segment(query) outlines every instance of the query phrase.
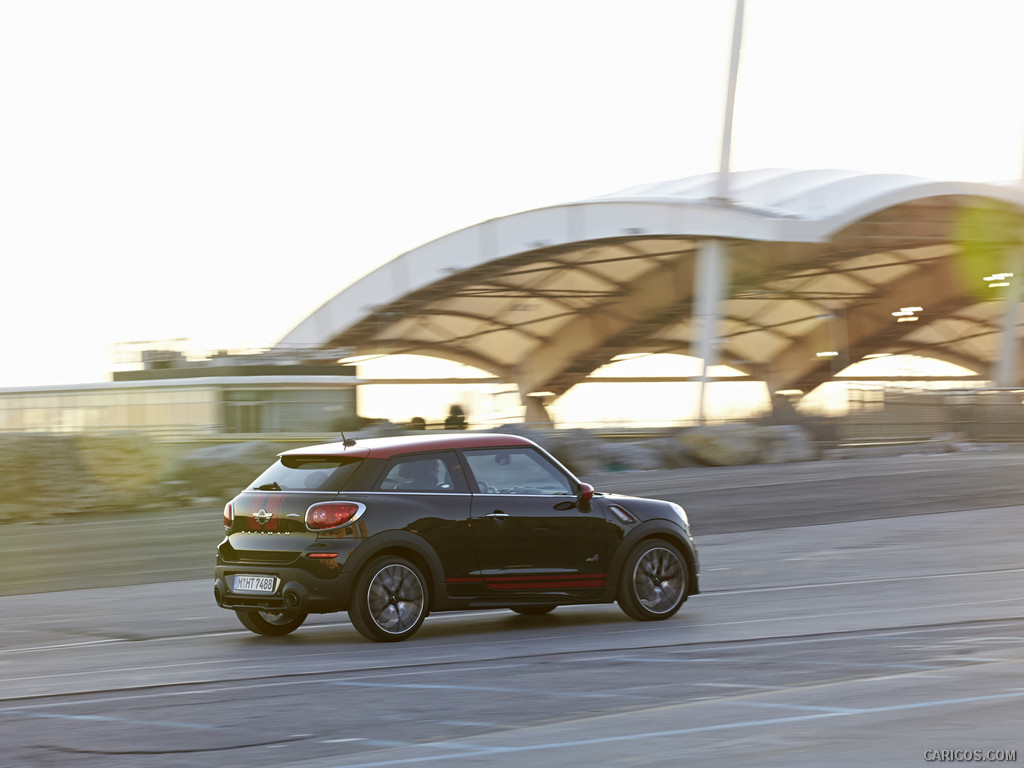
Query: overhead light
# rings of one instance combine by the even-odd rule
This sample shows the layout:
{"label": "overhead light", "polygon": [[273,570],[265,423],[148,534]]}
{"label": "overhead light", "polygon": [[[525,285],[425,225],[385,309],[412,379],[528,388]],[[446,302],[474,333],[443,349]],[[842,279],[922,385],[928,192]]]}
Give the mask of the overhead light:
{"label": "overhead light", "polygon": [[1011,284],[1008,282],[990,282],[988,285],[989,288],[1002,287],[1007,287]]}
{"label": "overhead light", "polygon": [[820,358],[834,357],[839,355],[839,351],[825,351],[816,353],[816,356]]}
{"label": "overhead light", "polygon": [[1013,277],[1013,273],[997,273],[990,276],[987,276],[982,279],[985,281],[1004,281],[1009,278]]}
{"label": "overhead light", "polygon": [[866,355],[861,359],[872,359],[885,357],[892,356],[893,353],[875,353]]}
{"label": "overhead light", "polygon": [[527,397],[548,397],[556,395],[551,391],[536,391],[528,393]]}
{"label": "overhead light", "polygon": [[923,307],[916,306],[914,307],[902,307],[899,311],[895,311],[891,313],[892,316],[897,318],[899,322],[913,322],[919,319],[914,313],[923,311]]}

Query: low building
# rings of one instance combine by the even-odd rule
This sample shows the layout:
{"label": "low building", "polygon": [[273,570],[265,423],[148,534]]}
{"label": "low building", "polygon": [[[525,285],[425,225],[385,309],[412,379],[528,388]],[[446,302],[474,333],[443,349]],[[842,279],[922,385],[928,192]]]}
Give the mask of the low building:
{"label": "low building", "polygon": [[331,362],[329,352],[321,350],[314,354],[217,354],[202,360],[190,360],[177,351],[144,350],[140,368],[115,372],[111,382],[88,384],[0,389],[0,432],[61,432],[141,430],[157,436],[182,437],[233,434],[338,432],[357,416],[356,368]]}

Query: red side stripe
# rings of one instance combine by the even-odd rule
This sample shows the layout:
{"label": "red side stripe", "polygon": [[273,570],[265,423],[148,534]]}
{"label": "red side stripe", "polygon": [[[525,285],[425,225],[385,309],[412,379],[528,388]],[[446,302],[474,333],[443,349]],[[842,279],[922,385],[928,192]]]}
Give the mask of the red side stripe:
{"label": "red side stripe", "polygon": [[602,587],[606,586],[606,573],[594,574],[548,575],[541,574],[525,575],[505,575],[482,577],[475,576],[467,577],[450,577],[446,579],[446,583],[479,583],[484,582],[493,589],[513,590],[532,589],[566,589]]}
{"label": "red side stripe", "polygon": [[578,580],[604,579],[607,575],[603,573],[591,573],[587,574],[544,574],[522,575],[490,575],[485,577],[488,582],[497,581],[525,581],[536,580],[540,581],[551,580],[565,581]]}
{"label": "red side stripe", "polygon": [[596,588],[605,587],[605,579],[595,579],[591,581],[554,582],[538,582],[534,581],[522,583],[510,582],[505,582],[498,584],[488,584],[492,588],[498,590],[548,589],[565,589]]}

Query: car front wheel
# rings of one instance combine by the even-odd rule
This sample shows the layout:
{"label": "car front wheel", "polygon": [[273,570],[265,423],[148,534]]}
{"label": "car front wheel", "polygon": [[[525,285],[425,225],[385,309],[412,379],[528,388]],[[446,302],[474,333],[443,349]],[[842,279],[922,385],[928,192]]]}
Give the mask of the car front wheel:
{"label": "car front wheel", "polygon": [[286,635],[298,628],[307,618],[306,613],[287,615],[279,613],[261,611],[256,609],[237,609],[236,614],[242,625],[254,633],[266,636],[281,636]]}
{"label": "car front wheel", "polygon": [[385,642],[400,641],[409,637],[419,629],[428,612],[428,590],[426,581],[418,567],[406,559],[395,556],[383,556],[372,561],[361,571],[357,579],[349,610],[349,615],[353,625],[363,636],[371,640]]}
{"label": "car front wheel", "polygon": [[653,539],[639,543],[626,559],[619,581],[617,599],[622,610],[630,617],[639,620],[660,620],[669,618],[677,612],[687,596],[689,572],[684,557],[675,546],[665,540]]}

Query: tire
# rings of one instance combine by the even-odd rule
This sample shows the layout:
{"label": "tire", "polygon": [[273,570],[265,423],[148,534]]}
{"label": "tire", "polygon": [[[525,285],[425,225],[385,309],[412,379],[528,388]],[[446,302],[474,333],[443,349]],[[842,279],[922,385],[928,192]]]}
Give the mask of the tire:
{"label": "tire", "polygon": [[255,634],[267,636],[283,636],[289,634],[300,626],[307,617],[306,613],[286,615],[287,614],[261,611],[257,609],[236,609],[236,614],[241,624]]}
{"label": "tire", "polygon": [[512,611],[518,614],[526,616],[538,616],[547,614],[554,610],[556,606],[554,605],[525,605],[511,608]]}
{"label": "tire", "polygon": [[405,640],[418,630],[428,613],[429,592],[426,580],[417,566],[405,558],[394,556],[382,556],[368,563],[357,577],[349,609],[349,615],[353,625],[365,638],[380,642],[391,642]]}
{"label": "tire", "polygon": [[689,583],[689,569],[683,556],[675,546],[661,539],[650,539],[640,543],[631,551],[624,564],[619,580],[617,600],[622,610],[633,619],[647,621],[668,619],[677,612],[688,595]]}

